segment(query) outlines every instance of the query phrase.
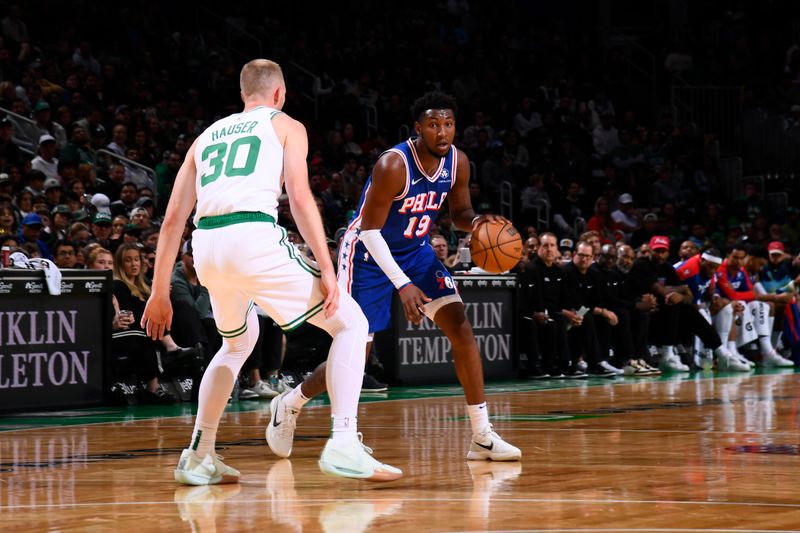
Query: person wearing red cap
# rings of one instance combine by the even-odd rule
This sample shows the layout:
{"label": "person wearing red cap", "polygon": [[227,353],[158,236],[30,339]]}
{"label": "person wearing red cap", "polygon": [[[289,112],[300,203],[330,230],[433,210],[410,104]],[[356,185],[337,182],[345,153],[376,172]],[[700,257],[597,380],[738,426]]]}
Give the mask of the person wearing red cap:
{"label": "person wearing red cap", "polygon": [[795,285],[800,285],[800,276],[792,276],[791,265],[792,256],[786,252],[785,247],[782,242],[774,241],[769,243],[767,248],[768,252],[768,262],[762,270],[759,277],[760,281],[766,292],[771,294],[787,292],[795,293]]}
{"label": "person wearing red cap", "polygon": [[685,333],[698,336],[705,346],[713,351],[718,358],[733,359],[732,355],[723,345],[716,331],[694,306],[694,296],[688,286],[682,282],[674,268],[668,261],[670,242],[669,237],[657,235],[651,238],[649,245],[652,251],[651,258],[642,257],[636,260],[629,275],[629,287],[636,296],[652,292],[658,300],[658,310],[653,315],[653,322],[650,330],[661,355],[660,367],[665,371],[689,372],[689,367],[681,361],[674,348],[681,334]]}
{"label": "person wearing red cap", "polygon": [[[742,316],[742,324],[738,331],[736,345],[740,347],[758,339],[763,366],[788,367],[794,366],[793,362],[781,356],[775,349],[771,338],[775,320],[775,306],[787,303],[791,300],[791,295],[767,294],[758,281],[758,273],[767,261],[767,253],[763,246],[751,247],[741,241],[732,245],[727,257],[717,271],[718,291],[726,298],[744,303],[746,309]],[[753,256],[750,264],[752,279],[744,268],[748,255]]]}

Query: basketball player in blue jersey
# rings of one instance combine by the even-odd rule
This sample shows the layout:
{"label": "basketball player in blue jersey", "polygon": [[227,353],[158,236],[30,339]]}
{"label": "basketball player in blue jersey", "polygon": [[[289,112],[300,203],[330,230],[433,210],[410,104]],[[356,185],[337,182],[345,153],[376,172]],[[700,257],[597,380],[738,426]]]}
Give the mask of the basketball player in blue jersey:
{"label": "basketball player in blue jersey", "polygon": [[[366,184],[355,216],[343,238],[340,250],[338,275],[340,287],[358,302],[369,322],[368,354],[374,333],[390,326],[391,301],[394,289],[399,292],[406,318],[411,322],[420,323],[424,314],[440,327],[451,343],[457,376],[464,389],[473,435],[466,455],[469,460],[515,461],[521,458],[520,450],[501,439],[490,425],[485,398],[482,365],[476,341],[454,282],[447,270],[436,257],[429,243],[428,233],[446,199],[453,222],[462,231],[475,231],[479,225],[491,220],[508,221],[496,215],[477,216],[471,205],[469,190],[470,165],[466,154],[453,146],[457,106],[454,98],[440,93],[427,93],[411,106],[417,136],[386,151],[378,160]],[[273,452],[282,457],[290,456],[296,419],[303,405],[311,398],[325,391],[325,366],[324,362],[302,385],[277,397],[271,403],[271,420],[267,430],[267,440]]]}

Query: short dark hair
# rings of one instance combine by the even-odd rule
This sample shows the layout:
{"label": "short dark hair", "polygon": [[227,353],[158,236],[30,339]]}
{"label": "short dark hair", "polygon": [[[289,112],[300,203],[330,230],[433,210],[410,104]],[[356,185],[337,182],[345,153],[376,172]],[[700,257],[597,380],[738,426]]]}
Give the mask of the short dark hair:
{"label": "short dark hair", "polygon": [[455,117],[457,114],[457,103],[454,97],[441,92],[428,92],[423,95],[414,101],[410,109],[412,117],[415,121],[419,121],[426,110],[433,109],[451,109]]}

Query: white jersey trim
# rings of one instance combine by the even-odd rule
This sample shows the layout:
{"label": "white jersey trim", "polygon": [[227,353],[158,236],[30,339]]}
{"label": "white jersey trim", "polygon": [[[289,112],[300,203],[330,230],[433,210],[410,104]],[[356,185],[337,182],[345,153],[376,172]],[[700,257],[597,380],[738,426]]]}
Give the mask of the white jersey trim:
{"label": "white jersey trim", "polygon": [[[411,177],[410,166],[405,154],[402,151],[395,148],[387,149],[384,154],[391,152],[400,155],[404,164],[406,172],[405,185],[403,191],[392,199],[395,201],[402,199],[406,196],[410,187]],[[366,193],[365,195],[365,202],[366,200]]]}
{"label": "white jersey trim", "polygon": [[[422,175],[428,179],[428,181],[433,182],[437,180],[441,172],[444,167],[444,162],[447,156],[441,157],[439,165],[433,176],[429,176],[424,170],[417,154],[414,144],[411,139],[409,139],[406,141],[410,148],[416,165],[418,169],[422,174]],[[451,150],[454,148],[451,144]]]}

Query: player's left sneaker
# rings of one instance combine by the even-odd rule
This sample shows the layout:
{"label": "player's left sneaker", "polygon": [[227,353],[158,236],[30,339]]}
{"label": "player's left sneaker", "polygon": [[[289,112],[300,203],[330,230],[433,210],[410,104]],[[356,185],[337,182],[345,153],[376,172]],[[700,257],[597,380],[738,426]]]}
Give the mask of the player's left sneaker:
{"label": "player's left sneaker", "polygon": [[224,464],[221,457],[214,453],[201,458],[191,449],[184,449],[181,455],[178,466],[174,471],[174,479],[180,483],[187,485],[209,485],[239,483],[240,471]]}
{"label": "player's left sneaker", "polygon": [[518,461],[521,457],[521,450],[506,442],[495,432],[490,424],[484,432],[477,434],[473,434],[467,456],[467,460]]}
{"label": "player's left sneaker", "polygon": [[400,478],[403,474],[402,470],[390,465],[382,463],[372,456],[373,450],[367,446],[363,444],[363,436],[360,432],[342,439],[329,439],[324,448],[318,463],[321,471],[326,474],[333,476],[374,481],[392,481]]}
{"label": "player's left sneaker", "polygon": [[296,419],[300,411],[291,408],[284,403],[285,398],[288,393],[287,391],[272,399],[270,406],[270,420],[266,429],[266,440],[271,450],[280,457],[289,457],[291,454],[294,434],[296,426]]}

